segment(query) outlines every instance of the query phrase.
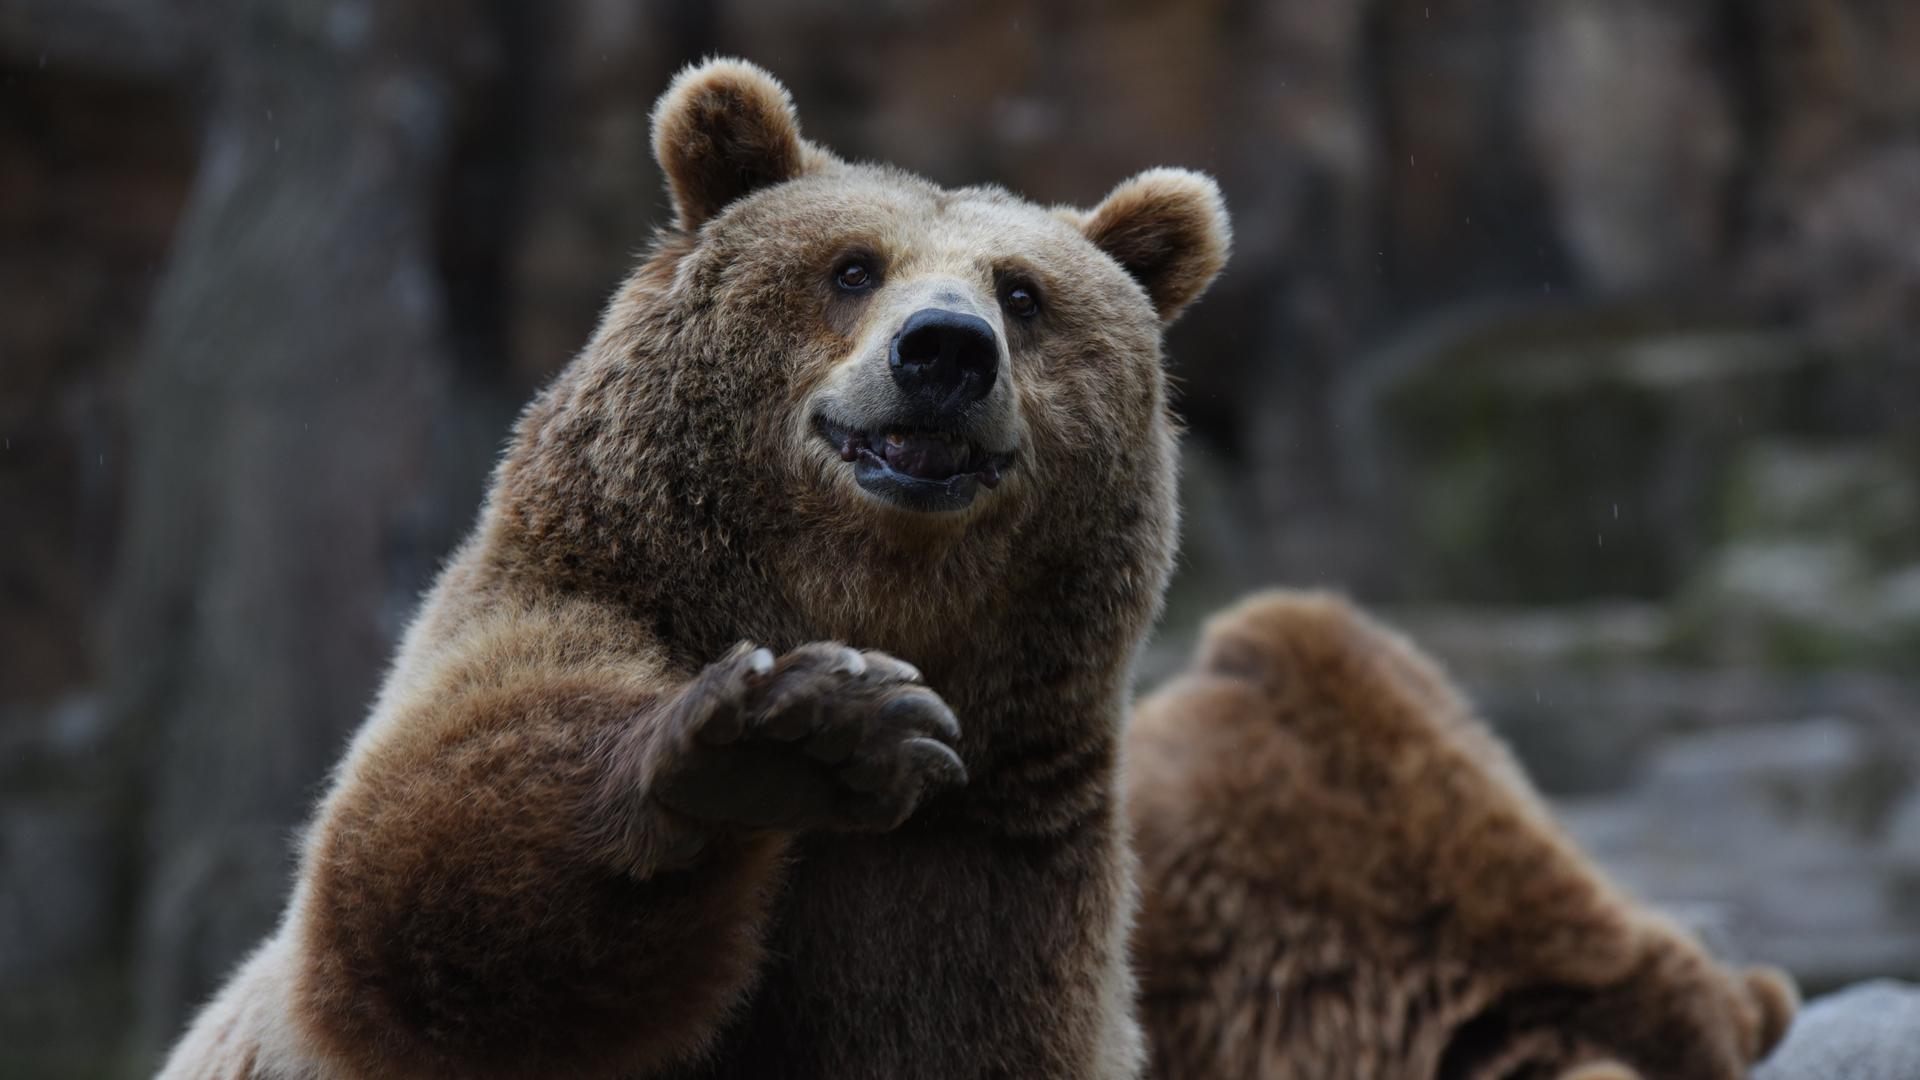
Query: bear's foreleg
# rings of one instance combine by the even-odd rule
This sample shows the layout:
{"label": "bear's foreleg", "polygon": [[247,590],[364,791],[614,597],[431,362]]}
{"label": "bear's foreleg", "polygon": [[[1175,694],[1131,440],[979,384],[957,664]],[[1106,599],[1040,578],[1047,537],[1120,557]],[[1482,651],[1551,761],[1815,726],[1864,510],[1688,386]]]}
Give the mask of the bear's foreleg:
{"label": "bear's foreleg", "polygon": [[963,781],[954,716],[907,664],[823,642],[781,656],[744,646],[681,684],[656,690],[607,672],[543,670],[476,688],[389,724],[376,745],[355,754],[315,828],[293,924],[303,962],[291,1003],[330,1059],[368,1075],[590,1075],[639,1073],[697,1055],[758,972],[762,935],[791,837],[801,828],[887,829],[903,820],[927,794]]}

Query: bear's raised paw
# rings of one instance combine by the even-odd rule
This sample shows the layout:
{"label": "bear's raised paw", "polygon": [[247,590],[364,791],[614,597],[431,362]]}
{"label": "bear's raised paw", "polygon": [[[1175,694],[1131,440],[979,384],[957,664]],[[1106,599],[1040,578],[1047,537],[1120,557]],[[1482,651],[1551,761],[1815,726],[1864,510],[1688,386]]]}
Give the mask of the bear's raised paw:
{"label": "bear's raised paw", "polygon": [[961,732],[952,711],[910,665],[880,652],[855,650],[829,641],[805,644],[779,657],[744,643],[706,669],[681,693],[670,718],[680,741],[676,760],[662,772],[655,795],[665,807],[699,821],[745,827],[887,830],[900,825],[928,796],[966,782],[966,770],[953,747]]}

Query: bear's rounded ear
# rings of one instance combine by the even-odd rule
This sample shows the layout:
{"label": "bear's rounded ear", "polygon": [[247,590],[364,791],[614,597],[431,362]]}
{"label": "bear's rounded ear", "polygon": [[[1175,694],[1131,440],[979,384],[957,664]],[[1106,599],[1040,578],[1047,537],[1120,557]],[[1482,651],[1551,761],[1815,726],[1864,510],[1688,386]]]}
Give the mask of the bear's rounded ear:
{"label": "bear's rounded ear", "polygon": [[1163,322],[1170,322],[1203,292],[1224,267],[1232,243],[1229,218],[1220,190],[1210,177],[1185,169],[1162,168],[1146,171],[1120,184],[1103,202],[1082,217],[1079,224],[1085,236],[1114,259],[1143,286]]}
{"label": "bear's rounded ear", "polygon": [[693,231],[732,202],[756,190],[802,175],[829,159],[824,152],[801,139],[798,121],[789,93],[774,77],[758,66],[741,60],[713,59],[682,70],[656,104],[651,118],[654,155],[664,174],[675,208],[679,227]]}
{"label": "bear's rounded ear", "polygon": [[1799,995],[1795,982],[1784,972],[1771,966],[1755,966],[1744,970],[1741,977],[1753,1007],[1755,1023],[1753,1034],[1752,1059],[1757,1062],[1768,1056],[1784,1037],[1798,1011]]}

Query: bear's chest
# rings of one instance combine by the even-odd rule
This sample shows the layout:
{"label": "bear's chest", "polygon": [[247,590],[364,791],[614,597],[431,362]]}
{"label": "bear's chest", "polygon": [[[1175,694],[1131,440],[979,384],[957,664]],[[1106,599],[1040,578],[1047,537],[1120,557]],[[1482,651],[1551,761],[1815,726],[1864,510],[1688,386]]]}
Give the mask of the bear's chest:
{"label": "bear's chest", "polygon": [[725,1078],[1090,1077],[1112,1000],[1104,991],[1124,960],[1115,946],[1125,898],[1112,837],[1105,828],[1066,840],[1028,841],[912,827],[884,836],[826,836],[802,845],[790,871],[758,983],[735,1020],[724,1029],[711,1059],[685,1076],[705,1080]]}

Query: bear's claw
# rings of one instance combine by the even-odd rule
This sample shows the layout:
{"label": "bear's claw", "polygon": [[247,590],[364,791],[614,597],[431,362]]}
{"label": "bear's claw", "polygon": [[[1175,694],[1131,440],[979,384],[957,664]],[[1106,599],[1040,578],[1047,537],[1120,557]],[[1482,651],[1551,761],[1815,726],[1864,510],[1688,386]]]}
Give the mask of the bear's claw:
{"label": "bear's claw", "polygon": [[928,795],[965,783],[967,771],[952,745],[961,736],[957,719],[938,695],[921,685],[917,669],[886,654],[824,642],[807,644],[775,659],[768,650],[743,644],[702,672],[682,694],[670,720],[679,728],[679,758],[662,773],[655,795],[668,809],[705,822],[745,827],[889,829],[904,821]]}

